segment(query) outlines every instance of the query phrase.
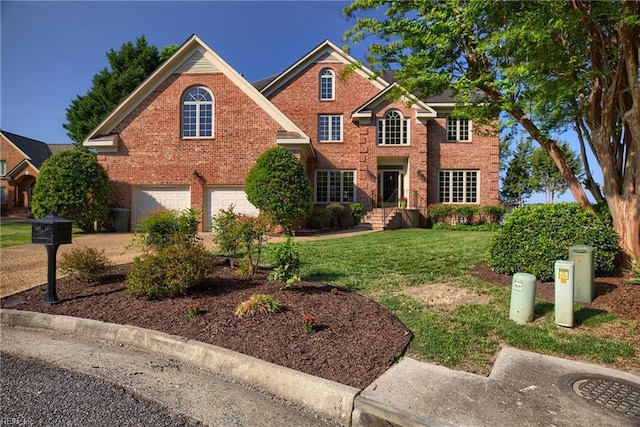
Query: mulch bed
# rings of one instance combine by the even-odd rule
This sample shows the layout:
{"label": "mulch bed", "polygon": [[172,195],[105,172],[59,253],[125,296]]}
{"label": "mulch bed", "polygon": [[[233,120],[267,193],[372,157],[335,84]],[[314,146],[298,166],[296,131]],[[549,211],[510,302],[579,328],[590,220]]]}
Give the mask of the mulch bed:
{"label": "mulch bed", "polygon": [[[64,302],[54,306],[39,305],[46,295],[46,284],[0,300],[1,307],[94,319],[111,323],[126,324],[156,330],[223,347],[283,366],[359,388],[365,388],[391,366],[406,351],[412,335],[393,315],[373,301],[355,293],[339,290],[336,294],[328,285],[312,282],[300,282],[285,290],[281,290],[282,283],[268,282],[266,271],[260,271],[254,279],[238,275],[225,258],[219,257],[217,270],[201,285],[190,290],[187,296],[172,299],[154,300],[133,297],[125,293],[125,278],[130,264],[113,266],[100,284],[89,285],[81,281],[65,278],[57,279],[57,295]],[[271,294],[285,307],[282,312],[238,318],[234,314],[237,305],[254,294]],[[317,332],[305,333],[302,318],[308,314],[316,316],[320,320]],[[194,303],[200,304],[201,314],[191,318],[187,317],[187,307]]]}

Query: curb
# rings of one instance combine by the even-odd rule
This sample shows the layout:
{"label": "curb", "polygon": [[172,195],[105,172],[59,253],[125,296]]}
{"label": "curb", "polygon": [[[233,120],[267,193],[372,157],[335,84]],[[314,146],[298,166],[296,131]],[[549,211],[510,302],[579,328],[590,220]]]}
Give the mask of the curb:
{"label": "curb", "polygon": [[332,421],[336,422],[343,426],[351,426],[355,402],[361,390],[356,388],[300,372],[220,347],[160,332],[132,326],[114,324],[88,319],[17,310],[0,309],[0,324],[35,329],[64,332],[77,336],[106,341],[113,344],[131,347],[161,354],[215,372],[221,373],[262,389],[271,394],[288,401],[305,407]]}

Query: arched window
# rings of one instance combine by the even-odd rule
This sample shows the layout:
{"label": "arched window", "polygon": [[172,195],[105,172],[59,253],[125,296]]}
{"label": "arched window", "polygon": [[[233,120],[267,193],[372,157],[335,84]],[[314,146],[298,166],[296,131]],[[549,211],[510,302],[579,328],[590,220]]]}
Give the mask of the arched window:
{"label": "arched window", "polygon": [[333,70],[329,69],[323,69],[320,74],[319,90],[320,94],[320,100],[331,100],[335,99],[335,83],[334,85],[335,76]]}
{"label": "arched window", "polygon": [[408,128],[409,124],[408,119],[405,119],[399,111],[393,110],[387,112],[382,120],[379,120],[378,127],[378,144],[383,145],[401,145],[408,144]]}
{"label": "arched window", "polygon": [[199,86],[189,89],[184,95],[182,101],[182,138],[201,138],[213,136],[213,97],[210,91],[204,87]]}

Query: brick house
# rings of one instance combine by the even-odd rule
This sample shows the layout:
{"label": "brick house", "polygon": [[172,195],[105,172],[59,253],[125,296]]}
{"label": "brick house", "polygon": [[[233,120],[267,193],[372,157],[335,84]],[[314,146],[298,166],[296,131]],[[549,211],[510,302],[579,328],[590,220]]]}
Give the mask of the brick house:
{"label": "brick house", "polygon": [[84,141],[84,145],[97,150],[100,163],[105,167],[114,185],[117,206],[131,209],[132,225],[152,209],[190,207],[202,210],[203,230],[210,230],[212,214],[234,203],[236,212],[257,213],[243,191],[245,177],[259,155],[268,148],[278,145],[288,148],[304,165],[314,188],[314,202],[318,204],[360,202],[369,211],[381,201],[392,203],[405,196],[409,208],[423,209],[434,203],[454,203],[489,205],[498,203],[498,137],[480,136],[470,121],[451,116],[455,104],[447,96],[423,101],[404,97],[393,103],[386,95],[397,85],[390,76],[374,77],[371,71],[363,67],[345,76],[343,70],[355,60],[329,41],[325,41],[279,75],[250,84],[195,35],[188,40],[107,117]]}
{"label": "brick house", "polygon": [[43,162],[53,154],[60,150],[73,148],[73,144],[49,144],[2,130],[0,130],[0,195],[2,216],[11,213],[26,213],[31,205],[31,195]]}

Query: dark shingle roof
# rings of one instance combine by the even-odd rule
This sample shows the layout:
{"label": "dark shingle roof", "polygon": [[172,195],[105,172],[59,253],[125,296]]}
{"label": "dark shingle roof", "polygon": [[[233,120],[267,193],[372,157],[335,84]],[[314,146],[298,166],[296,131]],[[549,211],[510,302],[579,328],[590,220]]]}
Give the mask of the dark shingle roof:
{"label": "dark shingle roof", "polygon": [[0,132],[24,153],[28,156],[28,160],[37,168],[39,169],[44,161],[53,154],[63,150],[71,149],[75,148],[73,144],[49,144],[0,129]]}

